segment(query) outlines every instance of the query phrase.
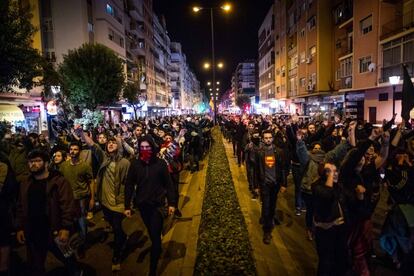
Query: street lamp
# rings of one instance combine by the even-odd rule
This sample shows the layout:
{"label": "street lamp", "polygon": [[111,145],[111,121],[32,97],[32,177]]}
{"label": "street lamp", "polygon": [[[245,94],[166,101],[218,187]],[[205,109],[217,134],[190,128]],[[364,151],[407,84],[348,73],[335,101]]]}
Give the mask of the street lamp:
{"label": "street lamp", "polygon": [[[210,11],[211,34],[211,40],[212,62],[212,87],[214,91],[215,89],[216,82],[215,79],[215,72],[216,68],[215,59],[215,54],[214,33],[214,22],[213,9],[221,9],[225,12],[228,13],[232,10],[232,6],[228,3],[226,3],[219,7],[208,7],[194,6],[193,8],[193,12],[197,13],[204,9],[209,9]],[[217,111],[216,100],[214,100],[214,119],[215,125],[217,122],[216,113]],[[217,67],[222,68],[223,67],[223,63],[219,63]],[[206,69],[210,68],[210,65],[208,68],[204,67]]]}
{"label": "street lamp", "polygon": [[215,83],[218,85],[220,85],[220,82],[218,81]]}
{"label": "street lamp", "polygon": [[221,69],[225,66],[224,65],[222,62],[219,62],[217,65],[218,68]]}
{"label": "street lamp", "polygon": [[395,112],[395,95],[396,85],[399,84],[400,78],[400,76],[390,76],[389,79],[389,83],[392,85],[393,89],[393,101],[392,112],[392,116],[394,116]]}
{"label": "street lamp", "polygon": [[207,81],[207,86],[210,86],[211,84],[210,80],[208,83]]}
{"label": "street lamp", "polygon": [[211,65],[209,64],[211,63],[205,62],[203,65],[204,69],[209,69]]}

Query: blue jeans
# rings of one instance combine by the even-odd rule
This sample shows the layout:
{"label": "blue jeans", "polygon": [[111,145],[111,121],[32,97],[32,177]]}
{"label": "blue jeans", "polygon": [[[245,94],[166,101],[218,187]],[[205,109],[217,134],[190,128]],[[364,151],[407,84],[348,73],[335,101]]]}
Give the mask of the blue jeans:
{"label": "blue jeans", "polygon": [[304,207],[304,203],[302,197],[301,186],[301,182],[303,174],[303,169],[301,165],[292,164],[292,171],[293,179],[295,187],[295,205],[296,209],[301,209]]}
{"label": "blue jeans", "polygon": [[269,233],[272,231],[274,224],[274,219],[277,200],[277,195],[280,189],[280,185],[275,183],[264,183],[261,188],[262,208],[261,213],[263,221],[263,229],[264,233]]}

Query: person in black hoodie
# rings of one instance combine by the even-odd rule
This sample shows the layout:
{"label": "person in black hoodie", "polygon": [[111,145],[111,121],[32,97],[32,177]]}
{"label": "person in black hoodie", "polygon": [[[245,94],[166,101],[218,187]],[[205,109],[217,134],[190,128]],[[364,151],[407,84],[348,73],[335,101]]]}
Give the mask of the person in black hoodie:
{"label": "person in black hoodie", "polygon": [[125,190],[125,215],[131,218],[131,202],[134,195],[134,204],[138,208],[145,225],[148,231],[152,244],[150,258],[150,275],[156,275],[158,261],[161,254],[161,237],[163,222],[163,218],[166,202],[168,206],[168,215],[174,214],[177,200],[176,195],[175,188],[173,184],[165,161],[157,157],[158,148],[156,147],[155,142],[147,136],[140,139],[138,144],[139,148],[139,159],[133,159],[128,173]]}
{"label": "person in black hoodie", "polygon": [[319,165],[319,173],[320,177],[312,186],[314,214],[314,219],[316,248],[319,258],[317,274],[326,276],[335,275],[345,275],[348,267],[347,260],[347,247],[346,236],[345,219],[343,209],[344,207],[342,189],[338,183],[338,174],[336,166],[331,163],[327,163]]}
{"label": "person in black hoodie", "polygon": [[384,143],[388,143],[388,136],[384,136],[383,128],[373,128],[368,139],[360,141],[357,147],[349,151],[342,164],[340,169],[339,182],[342,185],[346,201],[347,208],[345,212],[349,223],[348,244],[352,260],[352,270],[357,275],[369,275],[370,271],[368,265],[367,256],[372,244],[372,224],[370,218],[375,202],[372,201],[372,190],[366,178],[363,177],[364,173],[365,155],[370,146],[381,136]]}

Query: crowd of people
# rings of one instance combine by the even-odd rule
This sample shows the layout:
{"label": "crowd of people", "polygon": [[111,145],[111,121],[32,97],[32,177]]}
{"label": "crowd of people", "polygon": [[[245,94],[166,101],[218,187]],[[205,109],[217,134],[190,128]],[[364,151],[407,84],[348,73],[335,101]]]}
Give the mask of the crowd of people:
{"label": "crowd of people", "polygon": [[[92,218],[97,209],[101,210],[114,235],[112,271],[120,271],[127,237],[122,227],[122,220],[132,217],[133,209],[137,209],[147,229],[152,244],[150,255],[150,275],[155,275],[161,252],[161,235],[163,222],[166,216],[180,217],[178,188],[180,172],[186,164],[192,173],[200,169],[199,162],[211,146],[213,121],[206,115],[168,117],[127,121],[117,124],[83,125],[63,124],[56,129],[56,140],[50,141],[44,134],[26,133],[24,129],[12,130],[3,123],[0,133],[0,275],[9,275],[13,269],[8,264],[13,239],[26,246],[30,275],[44,275],[47,252],[53,253],[73,276],[79,274],[78,258],[83,258],[88,234],[88,220]],[[381,185],[388,190],[389,211],[382,229],[380,244],[398,269],[408,261],[414,245],[414,132],[407,122],[395,123],[395,117],[377,127],[365,122],[344,119],[337,115],[329,120],[304,119],[297,116],[279,116],[275,115],[221,115],[216,118],[225,139],[233,145],[233,153],[240,167],[245,167],[248,187],[253,200],[260,200],[262,210],[259,220],[263,228],[263,243],[271,244],[273,227],[281,224],[276,215],[277,195],[286,191],[290,172],[294,190],[295,204],[291,210],[298,216],[304,216],[307,239],[314,240],[319,258],[318,275],[370,275],[370,257],[373,253],[372,217],[380,197]],[[76,246],[71,243],[76,235]]]}
{"label": "crowd of people", "polygon": [[28,133],[22,128],[12,130],[10,125],[1,124],[0,136],[0,275],[12,275],[16,268],[10,267],[10,253],[13,240],[26,245],[28,270],[28,275],[45,275],[45,262],[48,251],[54,254],[65,266],[70,275],[83,275],[77,259],[85,257],[85,246],[88,234],[88,220],[92,218],[97,209],[102,210],[105,219],[114,233],[114,242],[112,256],[112,271],[120,271],[127,238],[122,226],[123,219],[132,217],[132,209],[137,209],[146,227],[152,244],[151,248],[149,274],[156,275],[158,261],[161,254],[161,236],[163,221],[166,216],[182,217],[178,206],[179,196],[178,189],[180,172],[186,163],[192,173],[199,170],[199,162],[211,145],[212,140],[211,135],[212,121],[209,116],[175,116],[169,117],[128,121],[119,124],[81,125],[66,122],[56,128],[56,141],[49,141],[44,134]]}
{"label": "crowd of people", "polygon": [[305,119],[296,115],[288,116],[279,116],[275,114],[266,116],[246,115],[241,116],[225,115],[221,116],[219,122],[224,136],[233,146],[233,153],[237,160],[239,167],[245,166],[249,189],[253,200],[261,199],[261,215],[259,219],[263,229],[263,241],[266,245],[271,243],[273,227],[281,224],[275,213],[277,202],[277,195],[286,191],[288,176],[291,172],[294,188],[295,206],[291,206],[296,216],[305,216],[306,236],[309,240],[315,239],[316,249],[319,258],[317,275],[370,275],[370,258],[374,256],[373,244],[372,217],[380,198],[381,185],[388,190],[389,197],[387,201],[389,209],[379,239],[381,247],[389,256],[396,268],[413,262],[414,228],[414,132],[411,125],[404,121],[396,125],[394,116],[390,121],[384,120],[383,125],[373,125],[362,121],[343,119],[339,114],[328,120]]}

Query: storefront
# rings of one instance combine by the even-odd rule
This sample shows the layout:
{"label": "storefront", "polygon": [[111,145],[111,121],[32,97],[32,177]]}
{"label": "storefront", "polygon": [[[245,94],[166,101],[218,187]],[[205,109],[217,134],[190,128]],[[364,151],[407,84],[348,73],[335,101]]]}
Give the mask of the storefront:
{"label": "storefront", "polygon": [[357,91],[355,92],[346,92],[345,95],[344,110],[344,114],[345,118],[360,120],[364,120],[364,105],[365,93],[361,91]]}
{"label": "storefront", "polygon": [[0,120],[1,122],[5,121],[9,123],[14,127],[12,128],[19,127],[26,127],[25,117],[22,110],[17,106],[12,104],[0,104]]}

